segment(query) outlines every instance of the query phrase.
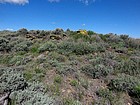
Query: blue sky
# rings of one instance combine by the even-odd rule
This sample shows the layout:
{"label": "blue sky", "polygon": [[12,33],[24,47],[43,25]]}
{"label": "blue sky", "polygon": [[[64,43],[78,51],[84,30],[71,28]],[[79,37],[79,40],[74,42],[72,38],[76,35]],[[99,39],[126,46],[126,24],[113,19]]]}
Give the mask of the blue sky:
{"label": "blue sky", "polygon": [[61,28],[65,29],[69,28],[73,30],[83,29],[92,30],[98,33],[108,33],[125,34],[129,34],[129,36],[137,38],[140,38],[140,0],[0,0],[0,30],[7,29],[11,29],[15,30],[25,27],[23,28],[32,29],[37,29],[52,30],[56,28]]}

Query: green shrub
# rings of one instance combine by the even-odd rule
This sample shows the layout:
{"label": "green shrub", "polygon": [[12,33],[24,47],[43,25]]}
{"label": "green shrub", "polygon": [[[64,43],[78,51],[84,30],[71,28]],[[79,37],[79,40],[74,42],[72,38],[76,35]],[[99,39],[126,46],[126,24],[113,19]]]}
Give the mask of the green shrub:
{"label": "green shrub", "polygon": [[16,51],[29,51],[29,47],[33,44],[32,43],[31,41],[22,41],[24,42],[18,43],[15,45],[14,46],[13,50]]}
{"label": "green shrub", "polygon": [[55,95],[59,96],[60,94],[60,85],[55,83],[56,84],[50,85],[49,89],[51,92],[51,94],[52,92],[54,96]]}
{"label": "green shrub", "polygon": [[101,43],[94,43],[91,45],[95,47],[95,51],[98,52],[105,52],[105,51],[108,46],[108,45],[109,44],[105,43],[99,42]]}
{"label": "green shrub", "polygon": [[57,72],[60,74],[66,75],[70,74],[74,74],[76,71],[76,69],[71,66],[67,65],[60,65],[60,67],[57,67]]}
{"label": "green shrub", "polygon": [[16,65],[17,66],[22,65],[26,65],[28,63],[32,60],[31,56],[24,57],[24,56],[17,55],[13,57],[9,60],[8,64],[11,65]]}
{"label": "green shrub", "polygon": [[140,98],[140,85],[139,85],[135,87],[134,90]]}
{"label": "green shrub", "polygon": [[57,48],[56,44],[55,44],[52,42],[46,42],[45,44],[41,45],[38,49],[39,52],[50,51],[55,51]]}
{"label": "green shrub", "polygon": [[48,62],[48,64],[52,67],[59,67],[59,62],[56,60],[50,60],[46,62]]}
{"label": "green shrub", "polygon": [[103,45],[101,44],[96,44],[98,43],[91,44],[87,42],[79,43],[81,42],[74,43],[76,42],[63,42],[58,45],[59,51],[65,51],[71,53],[75,53],[77,55],[82,55],[92,53],[96,51],[104,51],[105,49]]}
{"label": "green shrub", "polygon": [[64,41],[58,44],[58,52],[63,53],[63,51],[66,52],[70,52],[71,54],[72,50],[73,46],[74,48],[74,42],[70,42]]}
{"label": "green shrub", "polygon": [[126,46],[137,49],[138,51],[140,48],[140,39],[139,39],[130,38],[125,41],[126,42]]}
{"label": "green shrub", "polygon": [[36,46],[32,46],[30,50],[31,53],[38,53],[38,47]]}
{"label": "green shrub", "polygon": [[12,40],[9,42],[9,46],[11,47],[11,51],[15,52],[14,51],[16,52],[19,51],[27,51],[31,48],[30,47],[33,43],[31,41],[24,39],[26,38],[17,37],[16,38]]}
{"label": "green shrub", "polygon": [[116,43],[112,42],[111,44],[110,42],[111,47],[115,49],[120,48],[125,48],[125,43],[124,42],[120,42]]}
{"label": "green shrub", "polygon": [[41,32],[40,30],[39,37],[44,37],[46,35],[46,31],[42,30]]}
{"label": "green shrub", "polygon": [[100,37],[103,41],[107,41],[110,35],[106,34],[107,35],[99,34]]}
{"label": "green shrub", "polygon": [[127,54],[128,50],[127,48],[123,47],[119,48],[117,48],[116,47],[115,52],[120,53],[122,53]]}
{"label": "green shrub", "polygon": [[18,104],[27,105],[55,105],[55,103],[54,99],[53,99],[46,94],[45,95],[46,90],[44,86],[43,85],[43,84],[37,82],[29,83],[27,82],[23,76],[21,71],[17,71],[16,69],[8,68],[3,69],[5,70],[1,69],[2,73],[0,77],[0,93],[6,92],[10,92],[11,93],[10,95],[10,99],[13,100],[14,104],[15,105],[20,105]]}
{"label": "green shrub", "polygon": [[119,72],[131,75],[136,76],[140,74],[140,69],[139,71],[140,65],[140,61],[139,57],[135,57],[135,59],[134,57],[132,61],[132,59],[122,60],[119,64],[117,68]]}
{"label": "green shrub", "polygon": [[97,58],[93,58],[88,61],[94,66],[98,64],[100,64],[104,63],[104,58],[102,57],[95,57]]}
{"label": "green shrub", "polygon": [[30,105],[55,105],[55,100],[52,98],[47,95],[49,94],[45,94],[45,89],[42,83],[34,82],[32,83],[28,83],[28,87],[26,89],[13,92],[10,96],[10,98],[15,100],[15,103],[13,104],[19,105],[17,104]]}
{"label": "green shrub", "polygon": [[77,100],[76,100],[68,98],[64,98],[63,101],[63,105],[83,105]]}
{"label": "green shrub", "polygon": [[27,85],[27,83],[20,71],[17,71],[11,68],[5,68],[5,70],[4,70],[2,75],[0,77],[0,92],[10,92],[17,91],[21,89],[24,89]]}
{"label": "green shrub", "polygon": [[47,58],[48,59],[53,60],[57,60],[59,62],[65,62],[67,60],[66,56],[62,55],[57,52],[49,52]]}
{"label": "green shrub", "polygon": [[0,64],[9,64],[9,62],[13,57],[12,53],[11,55],[9,54],[3,55],[5,54],[0,54]]}
{"label": "green shrub", "polygon": [[111,79],[111,80],[108,86],[109,86],[110,89],[114,90],[123,91],[130,92],[134,92],[134,88],[139,85],[140,85],[140,82],[138,78],[136,77],[131,76],[123,74],[122,74],[117,77],[113,79]]}
{"label": "green shrub", "polygon": [[10,65],[18,65],[16,66],[21,65],[23,64],[23,57],[19,56],[14,56],[9,62]]}
{"label": "green shrub", "polygon": [[26,80],[28,81],[32,79],[34,75],[34,74],[30,72],[25,72],[23,75]]}
{"label": "green shrub", "polygon": [[16,100],[14,104],[17,105],[21,104],[24,105],[55,105],[55,101],[50,97],[48,95],[44,95],[44,93],[33,91],[27,90],[27,89],[23,91],[18,91],[14,93],[11,95],[11,99],[12,99]]}
{"label": "green shrub", "polygon": [[95,93],[100,97],[102,97],[108,99],[110,101],[112,101],[114,97],[113,96],[112,90],[111,92],[109,89],[100,89]]}
{"label": "green shrub", "polygon": [[68,59],[65,57],[66,56],[60,55],[56,57],[56,60],[60,62],[64,62]]}
{"label": "green shrub", "polygon": [[11,49],[9,45],[9,40],[8,40],[4,38],[1,38],[0,36],[0,51],[5,51],[6,52],[11,50]]}
{"label": "green shrub", "polygon": [[96,35],[93,35],[90,37],[93,43],[94,42],[103,42],[103,41],[100,36],[95,34]]}
{"label": "green shrub", "polygon": [[77,54],[78,55],[82,55],[86,54],[91,53],[94,51],[94,47],[88,43],[77,43],[77,45],[76,43],[74,47],[76,48],[73,49],[73,53]]}
{"label": "green shrub", "polygon": [[42,73],[42,70],[38,68],[35,68],[35,72],[38,73]]}
{"label": "green shrub", "polygon": [[92,77],[92,78],[96,78],[105,77],[112,72],[112,70],[104,65],[100,64],[93,66],[89,64],[85,65],[81,68],[81,70],[82,72]]}
{"label": "green shrub", "polygon": [[86,89],[88,89],[89,85],[89,83],[87,79],[81,78],[80,79],[80,84]]}
{"label": "green shrub", "polygon": [[90,37],[87,35],[80,34],[78,33],[73,33],[75,34],[71,34],[71,36],[74,40],[75,41],[82,40],[80,41],[89,42],[87,41],[91,42],[92,41]]}
{"label": "green shrub", "polygon": [[123,94],[124,93],[114,93],[116,92],[112,93],[114,92],[109,90],[110,89],[104,88],[105,89],[102,88],[100,89],[97,91],[96,90],[96,94],[100,97],[99,100],[98,100],[94,102],[98,105],[108,105],[106,104],[115,105],[125,105],[125,100]]}
{"label": "green shrub", "polygon": [[120,38],[124,39],[122,40],[127,40],[129,37],[129,35],[120,35]]}
{"label": "green shrub", "polygon": [[52,30],[52,34],[58,35],[62,35],[64,31],[62,30],[64,29],[58,28],[56,29],[53,31]]}
{"label": "green shrub", "polygon": [[110,35],[107,40],[110,42],[116,42],[114,43],[123,42],[123,38],[122,40],[119,36],[115,35]]}
{"label": "green shrub", "polygon": [[97,34],[93,31],[90,30],[86,32],[88,32],[88,35],[92,35]]}
{"label": "green shrub", "polygon": [[60,75],[56,75],[54,79],[54,83],[58,83],[61,84],[62,80],[62,79]]}
{"label": "green shrub", "polygon": [[28,32],[28,30],[24,28],[20,29],[17,31],[18,36],[19,35],[26,35]]}
{"label": "green shrub", "polygon": [[70,82],[71,86],[77,86],[78,85],[78,81],[74,80],[71,80]]}

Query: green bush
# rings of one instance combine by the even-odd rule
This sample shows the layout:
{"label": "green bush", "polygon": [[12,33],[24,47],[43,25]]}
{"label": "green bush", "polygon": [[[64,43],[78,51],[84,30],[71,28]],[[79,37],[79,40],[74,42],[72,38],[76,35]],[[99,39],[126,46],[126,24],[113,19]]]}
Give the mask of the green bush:
{"label": "green bush", "polygon": [[58,67],[59,66],[59,62],[56,60],[51,60],[47,61],[50,66],[53,67]]}
{"label": "green bush", "polygon": [[88,89],[89,85],[89,84],[88,80],[84,78],[80,78],[80,84],[86,89]]}
{"label": "green bush", "polygon": [[81,40],[85,42],[91,42],[92,40],[88,35],[78,34],[80,33],[75,33],[70,35],[74,40],[75,41]]}
{"label": "green bush", "polygon": [[120,48],[125,48],[125,43],[123,42],[119,42],[117,43],[113,42],[109,45],[111,45],[111,47],[115,49]]}
{"label": "green bush", "polygon": [[110,36],[109,34],[103,35],[104,34],[99,34],[100,38],[104,41],[106,42]]}
{"label": "green bush", "polygon": [[55,102],[52,98],[45,94],[41,92],[33,91],[31,91],[27,89],[26,90],[20,91],[18,91],[14,93],[11,95],[11,99],[14,99],[15,101],[14,105],[20,105],[18,104],[27,105],[55,105]]}
{"label": "green bush", "polygon": [[139,85],[135,87],[134,90],[139,98],[140,96],[140,85]]}
{"label": "green bush", "polygon": [[0,71],[1,72],[2,72],[2,73],[0,77],[0,93],[8,92],[12,93],[10,95],[10,99],[13,100],[14,105],[20,105],[18,104],[27,105],[55,105],[55,103],[54,99],[53,99],[46,94],[45,95],[46,90],[44,86],[43,85],[43,84],[37,82],[29,83],[27,82],[23,76],[21,71],[17,71],[16,69],[10,68],[4,68],[6,69],[1,69],[2,71]]}
{"label": "green bush", "polygon": [[61,84],[62,80],[62,79],[60,75],[56,75],[54,79],[54,83],[58,83]]}
{"label": "green bush", "polygon": [[92,35],[97,34],[93,31],[90,30],[86,32],[88,32],[88,35]]}
{"label": "green bush", "polygon": [[103,41],[100,36],[95,34],[96,35],[93,35],[90,37],[93,43],[94,42],[103,42]]}
{"label": "green bush", "polygon": [[30,48],[30,52],[33,53],[38,53],[38,47],[37,46],[33,46]]}
{"label": "green bush", "polygon": [[137,49],[138,51],[140,48],[140,39],[129,38],[128,40],[127,38],[126,42],[125,40],[126,46]]}
{"label": "green bush", "polygon": [[91,44],[87,42],[79,43],[81,42],[75,42],[77,43],[73,42],[63,42],[58,45],[59,51],[65,51],[71,53],[75,53],[77,55],[82,55],[92,53],[96,51],[101,51],[101,52],[105,50],[104,46],[101,44],[99,44],[95,43]]}
{"label": "green bush", "polygon": [[119,64],[117,68],[119,72],[127,74],[134,76],[136,76],[140,74],[140,61],[139,57],[135,57],[135,59],[134,57],[132,61],[132,58],[126,60],[122,60]]}
{"label": "green bush", "polygon": [[24,28],[20,29],[17,31],[18,36],[19,35],[26,35],[28,32],[28,30]]}
{"label": "green bush", "polygon": [[58,44],[58,52],[63,53],[63,51],[68,52],[72,52],[72,48],[74,47],[74,42],[70,42],[64,41]]}
{"label": "green bush", "polygon": [[55,100],[52,98],[47,95],[49,94],[45,94],[45,90],[46,91],[42,83],[34,82],[32,83],[28,83],[28,87],[26,89],[13,92],[10,96],[11,99],[15,100],[14,104],[17,105],[21,104],[24,105],[55,105]]}
{"label": "green bush", "polygon": [[49,88],[49,92],[50,90],[52,94],[55,95],[60,96],[60,91],[61,93],[60,88],[60,84],[55,84],[57,83],[50,85]]}
{"label": "green bush", "polygon": [[129,37],[129,35],[120,35],[120,38],[124,39],[122,40],[127,40]]}
{"label": "green bush", "polygon": [[77,86],[78,85],[78,81],[74,80],[71,80],[70,82],[71,86]]}
{"label": "green bush", "polygon": [[65,62],[67,60],[66,56],[63,55],[58,53],[59,52],[49,52],[47,58],[47,59],[52,60],[57,60],[59,62]]}
{"label": "green bush", "polygon": [[6,52],[11,50],[11,49],[9,45],[9,40],[8,40],[4,38],[1,38],[0,36],[0,51],[5,51]]}
{"label": "green bush", "polygon": [[61,105],[83,105],[77,100],[76,100],[68,98],[64,98],[63,100],[63,104]]}
{"label": "green bush", "polygon": [[70,74],[74,74],[76,71],[76,69],[71,66],[67,65],[60,65],[60,67],[57,67],[57,72],[60,74],[66,75]]}
{"label": "green bush", "polygon": [[55,44],[52,42],[46,42],[45,44],[41,45],[38,49],[39,52],[50,51],[55,51],[57,48],[56,44]]}
{"label": "green bush", "polygon": [[34,75],[32,72],[24,72],[23,77],[24,75],[24,78],[28,81],[32,79]]}
{"label": "green bush", "polygon": [[95,65],[104,63],[104,58],[102,57],[95,57],[97,58],[91,58],[89,61],[94,67]]}
{"label": "green bush", "polygon": [[112,35],[112,33],[108,38],[107,40],[110,42],[114,42],[112,43],[116,42],[114,43],[123,42],[123,38],[122,40],[119,36],[115,35]]}
{"label": "green bush", "polygon": [[100,97],[102,97],[108,99],[110,101],[112,101],[114,97],[113,96],[112,90],[111,92],[109,89],[100,89],[95,93]]}
{"label": "green bush", "polygon": [[27,84],[27,83],[20,71],[17,71],[11,68],[5,68],[2,75],[0,77],[0,92],[10,92],[17,91],[21,89],[21,90],[25,88],[26,88]]}
{"label": "green bush", "polygon": [[86,64],[88,65],[84,65],[81,69],[82,72],[92,77],[92,78],[96,78],[105,77],[112,72],[112,70],[104,65],[100,64],[93,66],[90,64]]}
{"label": "green bush", "polygon": [[140,82],[138,78],[136,77],[131,76],[123,74],[122,74],[117,77],[113,79],[111,79],[110,83],[108,85],[110,89],[119,91],[134,92],[134,88],[138,86],[139,84],[140,86]]}
{"label": "green bush", "polygon": [[58,35],[62,35],[64,31],[62,30],[64,29],[58,28],[56,29],[53,31],[52,30],[52,34]]}
{"label": "green bush", "polygon": [[42,73],[42,70],[38,68],[35,68],[35,73]]}
{"label": "green bush", "polygon": [[23,57],[19,56],[14,56],[9,62],[10,65],[17,65],[17,66],[22,64],[23,62]]}
{"label": "green bush", "polygon": [[99,100],[98,100],[94,102],[98,105],[109,105],[107,104],[112,105],[125,105],[125,101],[124,97],[122,93],[116,93],[112,91],[108,90],[110,89],[104,88],[105,89],[102,88],[100,89],[97,91],[96,90],[96,94],[100,97]]}
{"label": "green bush", "polygon": [[13,57],[13,55],[12,54],[8,54],[4,55],[5,54],[0,54],[0,64],[9,64],[9,62]]}
{"label": "green bush", "polygon": [[88,43],[77,43],[77,45],[76,43],[74,47],[76,48],[73,49],[73,53],[77,54],[78,55],[82,55],[86,54],[91,53],[94,51],[94,46],[93,46]]}
{"label": "green bush", "polygon": [[32,43],[31,41],[24,41],[15,45],[14,46],[13,50],[16,51],[29,51],[29,47],[33,44]]}

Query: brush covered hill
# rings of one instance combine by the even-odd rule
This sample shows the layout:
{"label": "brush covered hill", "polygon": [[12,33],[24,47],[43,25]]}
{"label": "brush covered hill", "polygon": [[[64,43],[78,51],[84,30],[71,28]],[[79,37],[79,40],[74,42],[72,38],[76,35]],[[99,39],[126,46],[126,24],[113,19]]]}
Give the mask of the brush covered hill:
{"label": "brush covered hill", "polygon": [[38,30],[28,30],[23,28],[17,31],[0,31],[0,100],[2,105],[7,102],[11,105],[140,105],[140,39],[131,38],[127,35],[105,34],[105,35],[96,33],[92,31],[87,31],[88,34],[83,34],[76,31],[72,31],[68,29],[65,31],[59,28],[52,31]]}

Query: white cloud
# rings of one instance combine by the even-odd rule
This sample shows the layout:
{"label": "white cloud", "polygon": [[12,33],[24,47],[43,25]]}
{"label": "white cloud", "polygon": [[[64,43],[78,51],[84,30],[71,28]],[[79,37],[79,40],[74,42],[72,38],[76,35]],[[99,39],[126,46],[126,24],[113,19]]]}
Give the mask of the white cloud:
{"label": "white cloud", "polygon": [[59,2],[61,0],[47,0],[50,2]]}
{"label": "white cloud", "polygon": [[85,4],[85,5],[89,5],[87,4],[97,1],[95,0],[78,0],[81,2]]}
{"label": "white cloud", "polygon": [[13,31],[15,30],[11,28],[7,28],[5,29],[0,29],[0,31],[5,31],[3,30],[9,31]]}
{"label": "white cloud", "polygon": [[[87,4],[97,1],[95,0],[74,0],[77,1],[84,3],[85,5],[89,5]],[[61,0],[47,0],[50,2],[59,2],[63,0]]]}
{"label": "white cloud", "polygon": [[30,2],[28,1],[30,0],[0,0],[0,3],[10,3],[23,5]]}
{"label": "white cloud", "polygon": [[87,24],[82,24],[82,26],[85,26]]}
{"label": "white cloud", "polygon": [[4,30],[13,31],[15,30],[11,28],[10,28],[8,28]]}

